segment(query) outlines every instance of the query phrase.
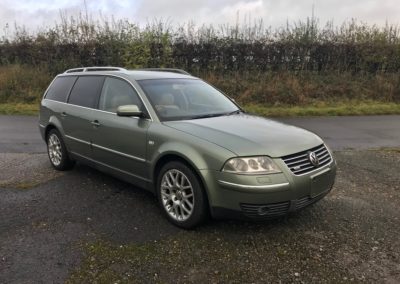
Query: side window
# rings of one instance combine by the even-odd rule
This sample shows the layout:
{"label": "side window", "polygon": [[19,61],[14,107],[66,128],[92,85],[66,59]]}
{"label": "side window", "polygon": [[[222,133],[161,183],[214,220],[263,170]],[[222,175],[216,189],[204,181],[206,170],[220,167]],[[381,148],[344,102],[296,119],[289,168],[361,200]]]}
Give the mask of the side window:
{"label": "side window", "polygon": [[57,77],[51,85],[49,89],[46,94],[45,98],[48,99],[57,101],[62,102],[66,102],[67,97],[76,79],[76,76],[60,76],[62,77]]}
{"label": "side window", "polygon": [[104,80],[104,76],[80,76],[76,82],[73,88],[69,97],[68,103],[80,106],[91,108],[96,108],[97,106],[98,99],[102,86]]}
{"label": "side window", "polygon": [[118,107],[124,105],[137,105],[142,110],[142,103],[138,95],[131,85],[124,81],[125,80],[109,77],[107,77],[104,83],[99,103],[99,109],[102,110],[112,112],[116,112]]}

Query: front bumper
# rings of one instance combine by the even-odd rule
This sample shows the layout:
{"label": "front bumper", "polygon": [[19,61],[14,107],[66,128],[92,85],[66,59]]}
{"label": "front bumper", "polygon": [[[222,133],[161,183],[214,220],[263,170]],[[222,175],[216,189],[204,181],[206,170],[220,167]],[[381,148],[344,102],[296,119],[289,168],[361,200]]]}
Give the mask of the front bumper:
{"label": "front bumper", "polygon": [[276,218],[284,216],[290,213],[298,211],[306,207],[315,203],[321,199],[330,192],[331,188],[326,191],[314,197],[308,196],[295,200],[286,201],[282,202],[265,204],[250,204],[240,203],[241,210],[234,210],[226,208],[216,207],[212,207],[212,216],[217,219],[234,218],[238,219],[251,220],[267,220]]}
{"label": "front bumper", "polygon": [[[201,171],[206,185],[212,214],[214,218],[224,218],[269,219],[285,215],[291,212],[297,211],[322,199],[332,188],[336,174],[336,164],[334,160],[329,164],[304,175],[296,176],[288,170],[281,173],[261,176],[241,175],[227,173],[216,171]],[[280,168],[285,168],[284,164],[280,164]]]}

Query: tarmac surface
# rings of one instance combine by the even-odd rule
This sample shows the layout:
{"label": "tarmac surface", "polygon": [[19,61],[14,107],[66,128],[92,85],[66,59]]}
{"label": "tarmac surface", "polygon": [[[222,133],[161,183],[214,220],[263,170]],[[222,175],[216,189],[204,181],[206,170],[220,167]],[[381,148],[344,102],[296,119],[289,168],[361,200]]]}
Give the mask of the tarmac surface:
{"label": "tarmac surface", "polygon": [[[347,149],[365,149],[387,147],[395,147],[399,145],[400,137],[400,115],[383,115],[381,116],[351,116],[329,117],[308,117],[286,118],[277,118],[277,120],[304,128],[317,134],[324,139],[330,147],[336,150]],[[36,116],[12,116],[0,115],[0,153],[44,153],[46,150],[45,145],[39,134],[38,119]]]}

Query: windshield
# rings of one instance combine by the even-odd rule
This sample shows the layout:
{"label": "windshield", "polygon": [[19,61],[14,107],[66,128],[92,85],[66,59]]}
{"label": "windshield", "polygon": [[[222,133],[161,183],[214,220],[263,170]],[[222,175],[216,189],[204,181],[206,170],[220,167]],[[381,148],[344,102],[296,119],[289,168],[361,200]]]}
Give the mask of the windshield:
{"label": "windshield", "polygon": [[219,116],[231,114],[239,111],[238,107],[228,98],[219,91],[203,81],[195,79],[150,79],[137,81],[143,89],[161,121],[195,119]]}

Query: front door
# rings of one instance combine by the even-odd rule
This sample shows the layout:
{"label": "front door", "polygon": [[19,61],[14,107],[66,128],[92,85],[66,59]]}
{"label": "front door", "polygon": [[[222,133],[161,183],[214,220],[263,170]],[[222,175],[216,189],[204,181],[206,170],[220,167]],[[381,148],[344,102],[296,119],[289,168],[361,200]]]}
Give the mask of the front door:
{"label": "front door", "polygon": [[117,107],[123,105],[137,105],[142,111],[144,107],[138,95],[131,85],[125,80],[114,77],[107,77],[104,83],[99,102],[99,109],[96,113],[94,118],[98,124],[94,132],[92,145],[94,158],[95,160],[122,172],[128,173],[132,176],[141,180],[148,180],[148,166],[146,159],[147,131],[151,123],[148,119],[132,117],[120,117],[116,115]]}

